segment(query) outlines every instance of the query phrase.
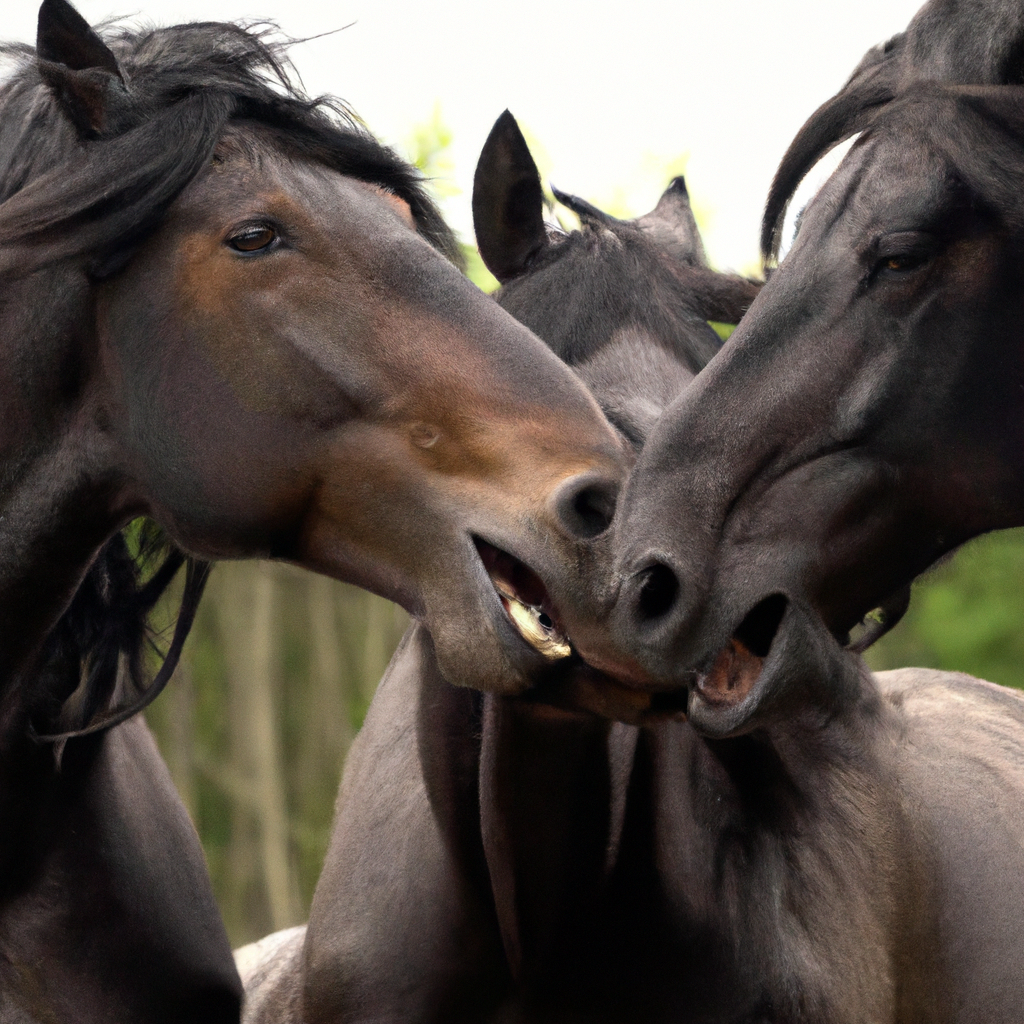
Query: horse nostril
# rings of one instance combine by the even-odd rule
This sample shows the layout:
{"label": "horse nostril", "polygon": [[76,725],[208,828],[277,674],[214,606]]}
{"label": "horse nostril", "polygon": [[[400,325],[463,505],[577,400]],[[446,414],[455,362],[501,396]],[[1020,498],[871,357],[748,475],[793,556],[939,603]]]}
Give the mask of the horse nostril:
{"label": "horse nostril", "polygon": [[674,571],[664,563],[654,563],[643,572],[644,578],[638,594],[637,605],[641,620],[647,622],[661,618],[669,612],[675,603],[680,590],[679,581]]}
{"label": "horse nostril", "polygon": [[574,478],[561,486],[556,494],[555,501],[556,513],[561,524],[575,537],[589,540],[605,532],[611,524],[614,515],[619,488],[619,484],[606,478],[595,478],[592,474]]}

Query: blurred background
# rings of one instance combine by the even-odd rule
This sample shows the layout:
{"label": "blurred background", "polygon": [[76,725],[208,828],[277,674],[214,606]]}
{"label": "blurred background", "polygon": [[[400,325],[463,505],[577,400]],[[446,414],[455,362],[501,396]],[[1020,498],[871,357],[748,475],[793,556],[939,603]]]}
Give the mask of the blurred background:
{"label": "blurred background", "polygon": [[[495,117],[509,106],[526,132],[544,177],[619,216],[639,215],[651,208],[672,175],[685,171],[712,263],[719,268],[758,272],[756,241],[761,207],[778,160],[803,120],[841,85],[865,49],[904,27],[921,0],[862,0],[857,4],[804,0],[691,2],[524,0],[510,6],[467,0],[331,0],[76,0],[90,22],[123,15],[157,23],[204,19],[276,20],[290,36],[308,38],[292,51],[308,91],[344,96],[380,137],[420,164],[451,221],[466,239],[470,275],[486,290],[494,284],[473,255],[469,195],[476,158]],[[179,671],[147,716],[201,837],[232,941],[237,945],[305,919],[325,847],[344,756],[407,620],[404,612],[369,594],[281,565],[225,562],[216,567]],[[1024,534],[1014,530],[975,542],[919,583],[906,620],[867,655],[873,668],[916,664],[966,671],[1007,685],[1024,687],[1024,596]],[[36,0],[9,0],[0,21],[4,39],[34,39]]]}

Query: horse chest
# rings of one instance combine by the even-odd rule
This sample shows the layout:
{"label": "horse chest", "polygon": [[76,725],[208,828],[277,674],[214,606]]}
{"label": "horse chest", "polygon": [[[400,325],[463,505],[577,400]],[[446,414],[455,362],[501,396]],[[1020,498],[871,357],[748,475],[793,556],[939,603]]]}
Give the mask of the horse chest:
{"label": "horse chest", "polygon": [[[511,931],[521,959],[513,999],[494,1020],[625,1022],[634,1020],[753,1024],[799,1020],[857,1022],[894,1019],[894,996],[878,879],[885,878],[869,851],[851,856],[843,818],[830,822],[793,806],[796,797],[770,775],[782,770],[763,749],[746,744],[715,751],[683,724],[632,736],[629,772],[621,771],[623,740],[595,733],[576,752],[589,771],[516,778],[525,787],[504,790],[505,807],[516,824],[504,852],[505,863],[495,875],[515,888],[516,918]],[[542,737],[525,732],[519,719],[516,748],[543,749]],[[610,752],[602,772],[591,748],[604,744]],[[554,808],[567,824],[558,830]]]}

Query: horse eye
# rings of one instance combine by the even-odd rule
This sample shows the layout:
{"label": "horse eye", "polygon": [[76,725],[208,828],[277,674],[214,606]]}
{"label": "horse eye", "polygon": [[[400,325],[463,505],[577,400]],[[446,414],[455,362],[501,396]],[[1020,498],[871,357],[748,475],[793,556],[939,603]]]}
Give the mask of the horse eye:
{"label": "horse eye", "polygon": [[872,276],[888,277],[906,274],[923,266],[928,262],[935,250],[934,238],[924,232],[897,232],[880,241],[878,249],[882,250],[878,254],[873,267]]}
{"label": "horse eye", "polygon": [[265,225],[256,225],[246,228],[231,237],[227,241],[228,246],[236,251],[246,253],[253,253],[268,249],[278,240],[278,234],[272,227]]}
{"label": "horse eye", "polygon": [[887,257],[883,262],[885,269],[895,272],[899,272],[914,269],[923,263],[923,257],[916,255],[911,255],[894,256]]}

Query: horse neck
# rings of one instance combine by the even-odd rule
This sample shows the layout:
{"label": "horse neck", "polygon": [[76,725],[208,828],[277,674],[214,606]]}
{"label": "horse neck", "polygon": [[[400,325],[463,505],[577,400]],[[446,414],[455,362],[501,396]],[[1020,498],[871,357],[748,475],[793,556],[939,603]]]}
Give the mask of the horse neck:
{"label": "horse neck", "polygon": [[116,512],[118,486],[113,474],[90,375],[90,353],[93,347],[84,278],[53,270],[8,284],[0,298],[4,308],[4,327],[0,342],[0,393],[7,413],[0,427],[0,738],[24,710],[30,684],[15,685],[70,599],[98,548],[119,524]]}
{"label": "horse neck", "polygon": [[[827,844],[830,835],[813,823],[836,818],[833,804],[846,803],[842,788],[852,779],[867,778],[863,788],[871,792],[876,776],[875,743],[877,707],[865,678],[868,698],[827,717],[814,711],[768,725],[754,735],[713,742],[700,736],[684,721],[669,721],[643,728],[570,714],[491,695],[485,696],[480,761],[479,808],[481,833],[493,898],[510,968],[519,982],[552,968],[565,949],[601,951],[612,940],[607,930],[623,893],[637,895],[628,916],[644,915],[666,893],[724,909],[718,872],[735,860],[741,880],[754,850],[760,851],[756,877],[790,871],[787,836],[807,833]],[[720,925],[727,932],[733,922],[726,910]]]}
{"label": "horse neck", "polygon": [[484,698],[479,790],[479,821],[490,884],[508,961],[514,977],[531,964],[543,963],[565,937],[567,928],[584,927],[615,865],[624,822],[638,728],[579,714],[574,714],[487,694]]}

